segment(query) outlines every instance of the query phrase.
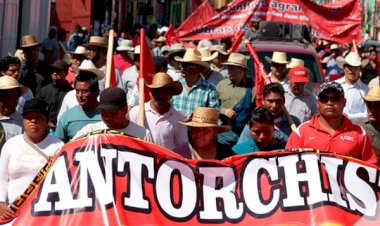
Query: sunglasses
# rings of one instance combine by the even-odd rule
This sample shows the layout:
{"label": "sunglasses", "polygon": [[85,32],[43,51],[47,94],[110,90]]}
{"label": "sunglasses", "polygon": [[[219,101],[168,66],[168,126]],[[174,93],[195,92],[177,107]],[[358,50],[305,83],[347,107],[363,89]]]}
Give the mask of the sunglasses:
{"label": "sunglasses", "polygon": [[329,102],[330,101],[335,103],[341,101],[342,97],[340,95],[336,95],[330,96],[320,95],[318,99],[320,102],[325,103]]}

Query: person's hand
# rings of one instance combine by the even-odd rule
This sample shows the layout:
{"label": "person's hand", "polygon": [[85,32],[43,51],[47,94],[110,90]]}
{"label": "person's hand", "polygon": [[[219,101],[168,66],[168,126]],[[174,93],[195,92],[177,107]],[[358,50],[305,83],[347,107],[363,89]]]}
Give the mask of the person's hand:
{"label": "person's hand", "polygon": [[13,218],[14,214],[14,212],[10,209],[6,203],[2,202],[0,202],[0,217],[4,220],[11,218]]}
{"label": "person's hand", "polygon": [[226,109],[224,115],[225,115],[229,118],[233,119],[236,118],[236,114],[235,111],[234,111],[231,109]]}

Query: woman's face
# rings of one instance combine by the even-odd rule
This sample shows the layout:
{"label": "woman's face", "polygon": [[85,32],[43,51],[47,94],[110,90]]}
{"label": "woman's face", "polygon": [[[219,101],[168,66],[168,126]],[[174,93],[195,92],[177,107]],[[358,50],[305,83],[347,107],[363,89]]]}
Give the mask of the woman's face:
{"label": "woman's face", "polygon": [[191,130],[191,140],[192,138],[194,148],[199,148],[204,147],[210,144],[210,143],[214,142],[214,138],[216,135],[216,128],[210,127],[192,127]]}
{"label": "woman's face", "polygon": [[38,112],[30,112],[23,115],[23,123],[25,131],[25,133],[29,136],[27,137],[32,137],[36,139],[37,140],[41,140],[46,136],[48,128],[48,121],[47,116],[42,113]]}

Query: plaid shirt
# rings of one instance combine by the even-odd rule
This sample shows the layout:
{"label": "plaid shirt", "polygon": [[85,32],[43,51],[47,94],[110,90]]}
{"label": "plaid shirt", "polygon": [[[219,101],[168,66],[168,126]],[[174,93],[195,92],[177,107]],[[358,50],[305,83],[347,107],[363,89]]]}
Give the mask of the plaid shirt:
{"label": "plaid shirt", "polygon": [[219,102],[217,93],[215,88],[212,84],[205,80],[201,78],[196,83],[191,89],[189,93],[187,92],[185,80],[186,79],[182,78],[178,81],[180,81],[183,87],[182,93],[171,98],[171,103],[174,108],[178,111],[183,112],[186,116],[190,116],[194,111],[195,107],[206,107],[219,108]]}

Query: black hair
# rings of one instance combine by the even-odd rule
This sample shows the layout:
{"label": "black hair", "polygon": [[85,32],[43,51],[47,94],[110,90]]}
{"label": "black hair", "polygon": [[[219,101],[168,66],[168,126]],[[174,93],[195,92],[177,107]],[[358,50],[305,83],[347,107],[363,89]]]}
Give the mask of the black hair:
{"label": "black hair", "polygon": [[373,51],[377,56],[377,52],[376,49],[372,49],[369,51],[370,55]]}
{"label": "black hair", "polygon": [[11,56],[7,56],[3,57],[0,61],[0,71],[7,71],[9,69],[9,65],[16,64],[16,65],[20,65],[21,63],[19,59],[19,58]]}
{"label": "black hair", "polygon": [[256,107],[252,112],[251,117],[248,123],[249,125],[249,127],[251,127],[256,123],[269,123],[273,125],[274,125],[274,117],[270,110],[264,107]]}
{"label": "black hair", "polygon": [[285,92],[284,89],[280,83],[273,82],[264,86],[263,97],[264,98],[270,94],[271,93],[276,93],[280,94],[285,100],[285,95],[284,97]]}
{"label": "black hair", "polygon": [[166,60],[167,59],[161,56],[154,56],[153,59],[154,65],[156,72],[159,72],[162,67],[167,67],[168,61]]}
{"label": "black hair", "polygon": [[93,73],[88,71],[80,71],[78,75],[76,77],[74,83],[74,87],[76,86],[76,82],[89,82],[90,84],[90,89],[92,92],[96,92],[100,91],[99,88],[99,84],[97,76]]}

